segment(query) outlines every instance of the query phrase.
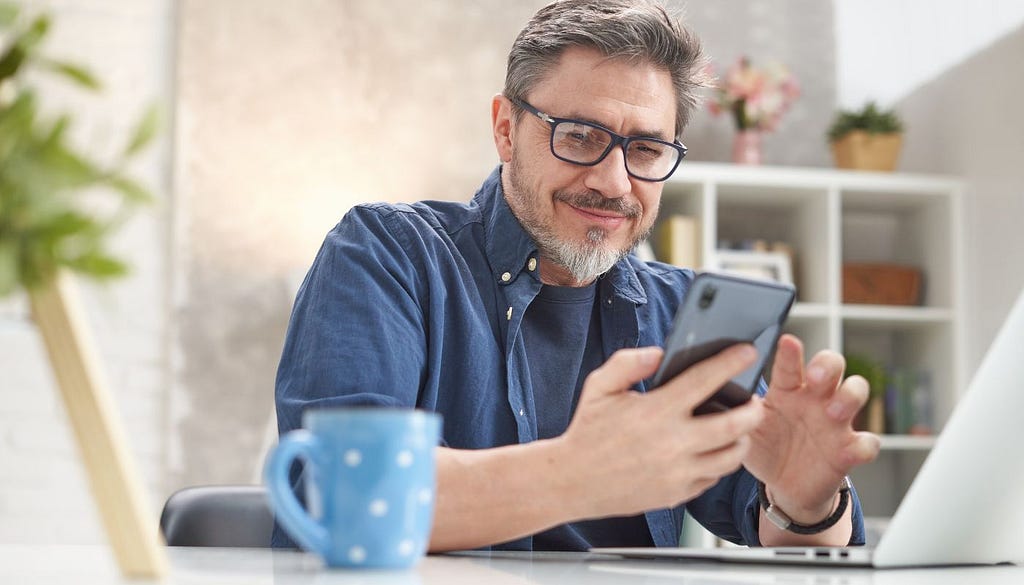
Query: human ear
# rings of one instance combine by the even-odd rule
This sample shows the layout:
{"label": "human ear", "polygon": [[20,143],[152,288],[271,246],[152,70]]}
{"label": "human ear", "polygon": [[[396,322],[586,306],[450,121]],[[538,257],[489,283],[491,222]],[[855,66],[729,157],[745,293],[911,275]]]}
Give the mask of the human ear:
{"label": "human ear", "polygon": [[512,157],[513,121],[512,103],[502,94],[496,94],[492,100],[492,128],[496,149],[502,163],[510,162]]}

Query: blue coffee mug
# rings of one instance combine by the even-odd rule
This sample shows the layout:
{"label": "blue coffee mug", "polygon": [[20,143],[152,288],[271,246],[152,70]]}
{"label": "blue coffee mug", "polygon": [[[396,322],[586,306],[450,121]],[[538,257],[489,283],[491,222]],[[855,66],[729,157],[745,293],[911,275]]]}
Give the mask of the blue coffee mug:
{"label": "blue coffee mug", "polygon": [[[269,455],[264,474],[272,508],[280,525],[300,546],[321,556],[330,567],[406,568],[415,564],[427,550],[432,521],[435,484],[435,450],[440,439],[441,415],[424,411],[363,407],[305,411],[302,429],[286,433]],[[290,486],[289,469],[297,458],[305,462],[306,498],[309,512],[303,509]]]}

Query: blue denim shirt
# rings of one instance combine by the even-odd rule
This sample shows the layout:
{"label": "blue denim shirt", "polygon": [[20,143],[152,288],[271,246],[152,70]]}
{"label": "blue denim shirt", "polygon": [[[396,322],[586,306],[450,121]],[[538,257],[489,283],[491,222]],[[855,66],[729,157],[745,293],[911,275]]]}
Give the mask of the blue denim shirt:
{"label": "blue denim shirt", "polygon": [[[529,268],[539,252],[504,200],[498,166],[469,203],[423,202],[409,205],[369,204],[355,206],[327,236],[297,296],[275,385],[279,432],[300,428],[305,409],[354,405],[380,405],[422,408],[443,414],[443,445],[460,449],[482,449],[537,440],[537,417],[520,326],[526,309],[541,288],[538,270]],[[692,272],[663,264],[642,262],[630,254],[598,280],[603,351],[606,357],[620,348],[663,345],[676,310],[691,281]],[[657,546],[678,546],[684,508],[713,533],[736,543],[758,544],[756,481],[747,471],[740,469],[685,506],[645,513],[652,539]],[[854,544],[865,539],[859,505],[855,500]],[[492,548],[532,550],[531,537]],[[277,530],[274,545],[288,543]],[[650,381],[644,381],[635,390],[646,391]]]}

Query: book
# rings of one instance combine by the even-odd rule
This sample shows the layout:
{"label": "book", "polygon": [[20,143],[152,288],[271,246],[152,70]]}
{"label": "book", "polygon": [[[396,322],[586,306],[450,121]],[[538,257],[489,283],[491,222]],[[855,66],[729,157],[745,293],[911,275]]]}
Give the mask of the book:
{"label": "book", "polygon": [[895,367],[889,377],[886,398],[887,432],[895,434],[930,435],[935,433],[934,418],[933,392],[930,372],[920,368]]}
{"label": "book", "polygon": [[657,239],[657,254],[659,259],[666,263],[681,267],[696,269],[700,268],[702,264],[700,245],[700,226],[696,217],[679,214],[674,214],[661,221],[659,227]]}

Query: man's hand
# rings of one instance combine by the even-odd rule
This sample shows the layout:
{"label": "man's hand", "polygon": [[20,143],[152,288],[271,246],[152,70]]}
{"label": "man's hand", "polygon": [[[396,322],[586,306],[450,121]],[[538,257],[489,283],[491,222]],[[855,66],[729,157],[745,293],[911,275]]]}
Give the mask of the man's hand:
{"label": "man's hand", "polygon": [[634,514],[653,509],[673,506],[695,497],[713,485],[722,477],[738,469],[750,446],[748,435],[763,421],[764,407],[758,399],[727,412],[695,417],[691,412],[727,381],[755,363],[756,351],[752,346],[743,344],[730,348],[693,366],[666,384],[645,394],[629,390],[634,383],[653,374],[662,356],[662,350],[655,348],[619,351],[587,378],[575,414],[567,431],[559,440],[566,451],[566,474],[577,491],[566,500],[580,505],[575,514],[581,518]]}
{"label": "man's hand", "polygon": [[557,438],[491,449],[465,450],[438,448],[438,488],[430,551],[472,548],[511,540],[567,522],[593,518],[630,515],[676,505],[698,495],[738,468],[750,446],[749,434],[763,421],[764,407],[759,399],[727,412],[694,417],[691,411],[731,378],[754,364],[756,353],[752,346],[741,344],[693,366],[663,386],[643,394],[629,389],[654,373],[664,353],[658,348],[620,350],[586,378],[575,414],[566,432]]}
{"label": "man's hand", "polygon": [[[743,463],[750,472],[766,484],[772,502],[798,523],[811,524],[821,521],[835,509],[840,481],[855,466],[869,462],[878,455],[879,438],[871,433],[853,431],[853,419],[869,397],[868,382],[858,375],[844,380],[845,359],[832,351],[819,351],[804,369],[802,344],[795,336],[783,335],[778,344],[768,394],[764,400],[765,414],[763,422],[751,435],[751,448]],[[850,533],[848,512],[842,528],[825,537],[829,544],[846,544]],[[784,544],[771,536],[786,537],[785,543],[797,543],[800,539],[789,538],[788,534],[765,535],[764,527],[775,528],[770,523],[762,522],[761,544]]]}

